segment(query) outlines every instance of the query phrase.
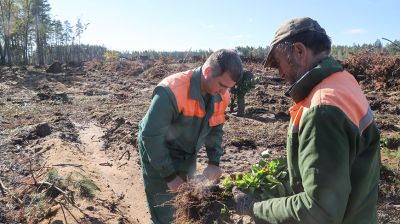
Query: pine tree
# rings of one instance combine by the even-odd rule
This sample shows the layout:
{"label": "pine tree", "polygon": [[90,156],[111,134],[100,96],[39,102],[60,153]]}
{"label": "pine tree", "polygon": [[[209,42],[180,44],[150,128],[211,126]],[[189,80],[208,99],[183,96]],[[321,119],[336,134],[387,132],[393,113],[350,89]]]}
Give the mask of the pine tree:
{"label": "pine tree", "polygon": [[36,49],[38,61],[39,65],[43,66],[45,63],[45,52],[44,50],[47,44],[47,37],[50,24],[51,21],[49,13],[51,8],[47,1],[48,0],[34,0],[32,9],[32,13],[34,21],[35,32],[36,36]]}
{"label": "pine tree", "polygon": [[1,0],[0,3],[0,19],[2,34],[4,42],[4,47],[1,47],[1,56],[0,63],[4,65],[5,64],[9,64],[10,66],[13,62],[12,59],[11,44],[11,40],[15,26],[15,1],[13,0]]}

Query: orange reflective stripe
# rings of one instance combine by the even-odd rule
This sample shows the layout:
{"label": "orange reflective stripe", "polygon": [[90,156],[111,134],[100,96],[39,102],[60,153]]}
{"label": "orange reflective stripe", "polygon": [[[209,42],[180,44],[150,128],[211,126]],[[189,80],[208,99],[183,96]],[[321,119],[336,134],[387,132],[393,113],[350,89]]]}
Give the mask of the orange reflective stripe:
{"label": "orange reflective stripe", "polygon": [[[169,87],[173,93],[176,99],[178,111],[184,115],[190,117],[190,116],[202,118],[205,116],[205,110],[201,106],[199,101],[195,99],[190,98],[190,81],[193,74],[193,69],[188,71],[174,74],[168,77],[161,81],[160,85],[164,85]],[[224,122],[225,122],[225,111],[230,101],[230,97],[229,92],[225,92],[222,96],[222,102],[215,102],[214,107],[214,113],[211,117],[209,121],[209,126],[216,126]]]}
{"label": "orange reflective stripe", "polygon": [[209,126],[211,127],[216,126],[225,122],[225,111],[230,101],[230,95],[228,91],[226,91],[222,96],[221,94],[222,101],[214,103],[214,113],[211,117],[209,121]]}
{"label": "orange reflective stripe", "polygon": [[291,128],[292,133],[297,133],[299,129],[300,122],[303,112],[304,107],[302,105],[303,101],[300,102],[293,106],[289,109],[291,118],[291,122],[292,127]]}
{"label": "orange reflective stripe", "polygon": [[175,96],[177,104],[178,110],[181,114],[182,112],[184,116],[193,116],[201,118],[205,116],[205,112],[199,104],[199,101],[190,98],[190,80],[193,73],[193,69],[188,71],[174,74],[165,78],[160,84],[168,86],[172,91]]}
{"label": "orange reflective stripe", "polygon": [[[309,108],[319,105],[328,105],[335,106],[342,110],[346,115],[354,124],[356,126],[363,129],[372,122],[372,116],[365,116],[368,115],[369,104],[356,80],[350,73],[344,71],[332,74],[316,86],[305,100],[303,104],[304,107]],[[363,119],[362,126],[364,127],[360,127],[360,123]]]}
{"label": "orange reflective stripe", "polygon": [[183,106],[182,104],[182,108],[181,112],[182,112],[184,116],[193,116],[197,117],[202,118],[205,116],[205,112],[200,105],[200,103],[198,100],[194,100],[189,98],[190,99],[186,99],[186,103],[185,101]]}

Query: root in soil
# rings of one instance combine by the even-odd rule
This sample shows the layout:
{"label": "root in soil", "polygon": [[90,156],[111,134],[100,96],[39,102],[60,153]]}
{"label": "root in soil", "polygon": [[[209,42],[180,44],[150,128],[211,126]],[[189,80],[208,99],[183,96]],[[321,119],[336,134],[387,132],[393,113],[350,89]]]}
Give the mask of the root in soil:
{"label": "root in soil", "polygon": [[188,183],[180,189],[173,203],[173,204],[176,209],[175,218],[175,223],[189,223],[194,224],[217,223],[231,223],[229,212],[233,204],[232,198],[223,193],[223,189],[209,181],[204,180],[204,178],[199,178],[188,181]]}

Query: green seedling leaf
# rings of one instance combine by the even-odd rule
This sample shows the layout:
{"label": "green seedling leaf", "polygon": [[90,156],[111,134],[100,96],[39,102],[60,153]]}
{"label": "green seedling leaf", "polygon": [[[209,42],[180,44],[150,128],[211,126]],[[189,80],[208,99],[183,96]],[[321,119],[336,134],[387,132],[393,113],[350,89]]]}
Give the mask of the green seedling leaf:
{"label": "green seedling leaf", "polygon": [[230,188],[232,186],[232,182],[230,177],[228,176],[226,176],[222,182],[223,187],[226,188]]}
{"label": "green seedling leaf", "polygon": [[[243,191],[252,194],[256,198],[262,200],[279,197],[286,196],[292,194],[292,190],[290,186],[288,175],[287,164],[286,158],[283,157],[278,159],[268,160],[262,157],[259,162],[251,166],[248,172],[241,173],[237,173],[229,177],[225,177],[222,182],[222,186],[227,189],[233,186],[239,187],[238,188]],[[264,157],[268,157],[265,154]],[[227,192],[230,190],[226,190]]]}
{"label": "green seedling leaf", "polygon": [[282,183],[280,181],[275,178],[275,177],[271,175],[267,175],[265,178],[270,182],[276,184]]}
{"label": "green seedling leaf", "polygon": [[227,211],[225,205],[222,209],[221,207],[220,214],[225,214]]}

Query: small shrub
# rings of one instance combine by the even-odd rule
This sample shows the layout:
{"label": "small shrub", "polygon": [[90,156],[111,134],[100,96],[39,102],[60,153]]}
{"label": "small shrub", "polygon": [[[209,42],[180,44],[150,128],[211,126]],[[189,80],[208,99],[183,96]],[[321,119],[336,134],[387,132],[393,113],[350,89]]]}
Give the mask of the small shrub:
{"label": "small shrub", "polygon": [[95,196],[95,192],[96,190],[100,190],[93,180],[91,180],[85,177],[82,178],[82,179],[78,181],[74,184],[75,188],[79,189],[80,195],[81,197],[89,199],[93,199]]}
{"label": "small shrub", "polygon": [[108,62],[113,62],[118,60],[120,56],[120,53],[118,51],[114,51],[114,50],[112,51],[106,51],[103,56],[105,61]]}
{"label": "small shrub", "polygon": [[49,170],[47,175],[47,179],[46,181],[50,183],[55,184],[59,182],[62,178],[58,173],[57,169],[53,168]]}

